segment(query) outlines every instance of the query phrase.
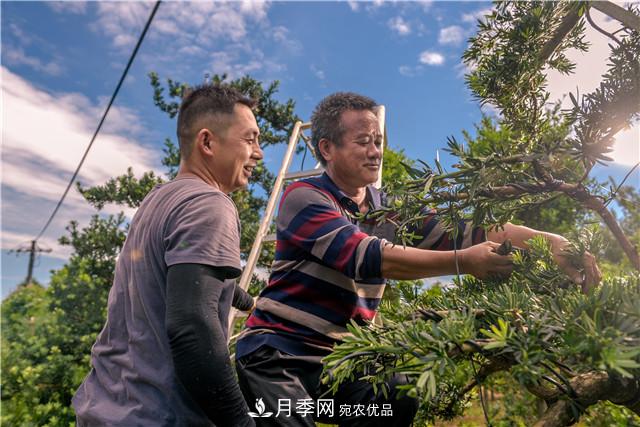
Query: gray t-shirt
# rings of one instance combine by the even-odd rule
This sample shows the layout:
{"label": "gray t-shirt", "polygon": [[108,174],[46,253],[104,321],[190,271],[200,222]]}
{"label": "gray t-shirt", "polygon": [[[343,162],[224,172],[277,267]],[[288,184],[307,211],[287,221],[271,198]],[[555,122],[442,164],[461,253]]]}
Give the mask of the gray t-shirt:
{"label": "gray t-shirt", "polygon": [[[165,326],[167,270],[169,266],[184,263],[195,263],[236,269],[240,275],[239,221],[235,205],[229,197],[197,178],[185,177],[158,186],[149,193],[133,218],[128,235],[117,262],[113,285],[109,293],[107,321],[92,349],[92,369],[74,396],[73,403],[80,424],[92,426],[112,425],[125,426],[211,426],[212,424],[176,377]],[[234,280],[226,280],[220,302],[220,319],[223,331],[227,330],[227,317],[234,290]]]}

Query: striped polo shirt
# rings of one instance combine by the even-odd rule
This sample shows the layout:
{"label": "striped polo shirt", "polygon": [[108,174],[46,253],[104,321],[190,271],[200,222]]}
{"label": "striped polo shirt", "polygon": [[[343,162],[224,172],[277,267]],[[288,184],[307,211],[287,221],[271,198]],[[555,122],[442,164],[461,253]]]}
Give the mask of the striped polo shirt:
{"label": "striped polo shirt", "polygon": [[[325,355],[348,334],[346,326],[353,319],[358,325],[373,320],[385,289],[385,280],[381,277],[382,249],[387,241],[394,242],[395,228],[392,223],[377,224],[373,221],[357,222],[353,215],[359,214],[358,205],[336,186],[326,173],[321,176],[295,182],[287,188],[281,199],[277,221],[276,250],[268,285],[260,294],[255,311],[247,320],[247,327],[237,342],[236,356],[240,358],[266,345],[292,355]],[[419,236],[416,247],[427,249],[453,250],[454,244],[434,214],[430,214],[416,232]],[[485,240],[484,229],[473,228],[462,223],[456,247],[460,249]],[[372,210],[383,205],[382,195],[373,186],[367,186],[367,199]]]}

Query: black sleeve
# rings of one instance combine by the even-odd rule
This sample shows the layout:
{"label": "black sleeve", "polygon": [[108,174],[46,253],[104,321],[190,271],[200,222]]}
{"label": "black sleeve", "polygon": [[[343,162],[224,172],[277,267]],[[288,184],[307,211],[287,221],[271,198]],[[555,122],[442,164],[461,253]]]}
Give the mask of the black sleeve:
{"label": "black sleeve", "polygon": [[237,309],[245,312],[250,310],[253,306],[254,301],[252,296],[244,290],[236,283],[232,302],[232,306]]}
{"label": "black sleeve", "polygon": [[219,300],[226,274],[224,270],[198,264],[179,264],[169,267],[167,281],[166,327],[177,377],[214,424],[219,427],[228,426],[255,426],[254,420],[248,415],[248,408],[241,392],[234,374],[226,341],[219,319],[218,311]]}

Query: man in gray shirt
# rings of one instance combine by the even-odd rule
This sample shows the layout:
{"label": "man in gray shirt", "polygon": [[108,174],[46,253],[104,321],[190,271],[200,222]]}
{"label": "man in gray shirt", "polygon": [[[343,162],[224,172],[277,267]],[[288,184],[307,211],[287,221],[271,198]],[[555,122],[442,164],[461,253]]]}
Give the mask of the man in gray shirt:
{"label": "man in gray shirt", "polygon": [[227,350],[227,316],[231,305],[249,312],[253,307],[253,299],[234,284],[240,274],[239,221],[235,205],[227,193],[246,186],[253,169],[263,155],[258,143],[259,129],[251,109],[256,103],[230,87],[204,84],[184,96],[178,119],[178,135],[181,157],[179,173],[173,181],[157,186],[146,197],[132,220],[127,238],[117,262],[113,285],[109,295],[107,321],[92,349],[92,369],[74,396],[73,402],[79,426],[250,426],[254,424],[236,381]]}

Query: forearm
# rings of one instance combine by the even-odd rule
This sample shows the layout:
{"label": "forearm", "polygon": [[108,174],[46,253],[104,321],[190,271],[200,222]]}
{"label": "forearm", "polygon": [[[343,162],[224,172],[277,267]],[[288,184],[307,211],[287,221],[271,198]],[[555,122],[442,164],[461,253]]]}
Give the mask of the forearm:
{"label": "forearm", "polygon": [[219,318],[219,303],[224,277],[216,277],[216,272],[204,266],[187,264],[171,267],[168,274],[166,326],[176,374],[181,383],[211,420],[218,426],[253,426],[254,422],[247,414],[248,409],[237,383],[231,363],[224,333]]}
{"label": "forearm", "polygon": [[252,310],[254,306],[254,300],[252,296],[244,290],[237,284],[235,286],[233,298],[232,302],[232,306],[238,310],[247,312]]}
{"label": "forearm", "polygon": [[[464,273],[464,250],[452,251],[440,251],[424,250],[398,245],[393,246],[389,244],[384,246],[382,256],[382,276],[387,279],[408,280],[445,275],[456,274],[458,269],[460,273]],[[458,259],[458,268],[456,268],[456,255]]]}
{"label": "forearm", "polygon": [[[184,317],[180,333],[174,335],[171,341],[171,347],[176,374],[182,384],[211,420],[218,426],[249,426],[253,424],[247,415],[247,408],[234,375],[222,329],[218,320],[213,322],[217,324],[212,328],[208,321],[203,321],[202,316]],[[211,314],[210,319],[218,316]],[[174,321],[174,326],[181,325]]]}
{"label": "forearm", "polygon": [[559,235],[537,230],[524,226],[506,223],[502,229],[496,228],[490,229],[487,233],[487,240],[499,243],[501,243],[508,239],[510,240],[514,246],[527,249],[530,246],[525,242],[538,235],[545,237],[550,243],[557,243],[566,242],[565,238]]}

